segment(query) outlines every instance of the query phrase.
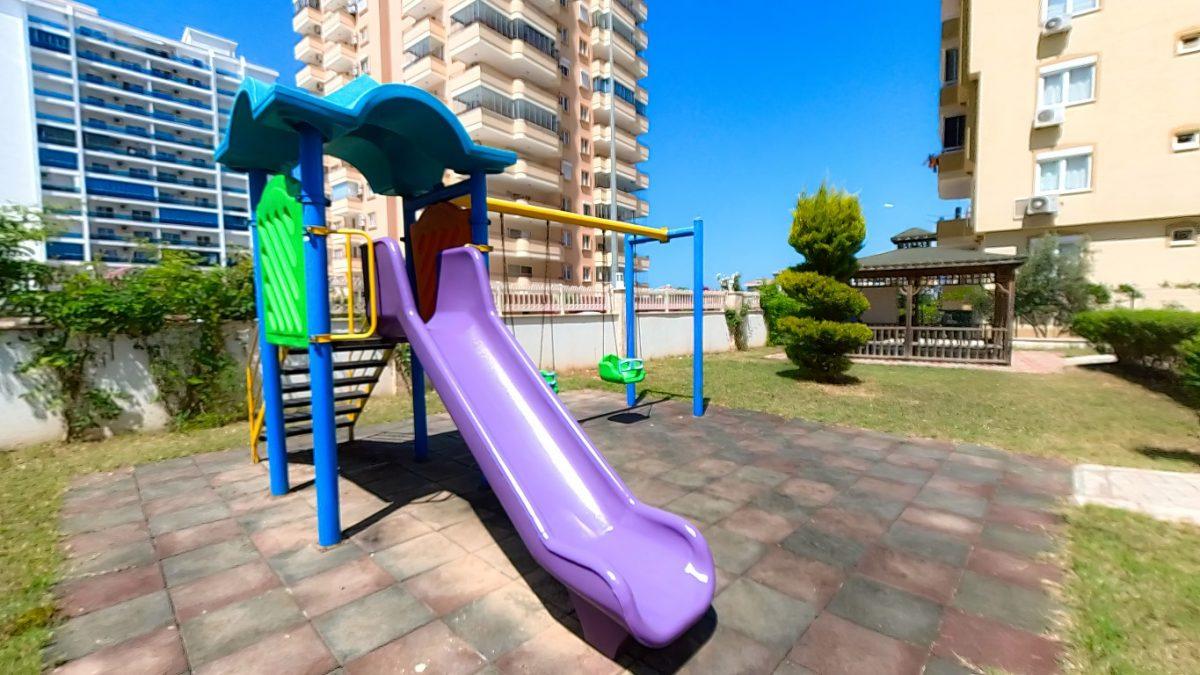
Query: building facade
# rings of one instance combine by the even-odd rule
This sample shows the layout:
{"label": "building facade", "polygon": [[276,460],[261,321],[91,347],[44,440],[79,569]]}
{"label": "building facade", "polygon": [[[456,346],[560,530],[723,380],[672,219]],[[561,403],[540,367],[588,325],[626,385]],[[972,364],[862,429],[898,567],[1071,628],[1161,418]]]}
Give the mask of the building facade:
{"label": "building facade", "polygon": [[236,43],[188,27],[178,41],[105,19],[89,6],[61,0],[0,0],[0,60],[7,74],[0,81],[3,169],[0,178],[0,202],[41,207],[58,215],[62,230],[46,243],[41,253],[48,260],[70,262],[102,261],[112,265],[152,264],[160,247],[192,251],[206,264],[223,264],[250,246],[246,177],[215,167],[212,156],[240,81],[247,75],[273,82],[276,72],[249,64],[236,53]]}
{"label": "building facade", "polygon": [[943,147],[937,162],[940,197],[971,200],[967,214],[940,222],[938,232],[940,245],[1022,255],[1048,233],[1058,234],[1061,246],[1086,246],[1092,262],[1092,279],[1111,288],[1130,283],[1144,295],[1144,306],[1181,305],[1200,310],[1200,188],[1200,8],[1194,0],[942,0],[940,119]]}
{"label": "building facade", "polygon": [[[644,56],[646,5],[640,0],[296,0],[293,28],[299,36],[294,55],[304,66],[296,76],[297,86],[326,95],[363,73],[379,81],[413,84],[438,97],[454,110],[476,142],[515,151],[521,159],[504,173],[490,178],[491,196],[592,215],[630,221],[650,215],[648,203],[638,194],[650,184],[638,165],[648,159],[648,149],[638,138],[648,130],[647,91],[637,84],[648,72]],[[503,224],[492,217],[493,276],[521,284],[541,283],[592,284],[610,281],[612,238],[600,231],[506,216]],[[329,162],[330,223],[367,230],[376,236],[398,236],[403,221],[399,200],[371,194],[368,184],[352,169],[334,160]],[[638,270],[648,269],[649,259],[638,258]]]}

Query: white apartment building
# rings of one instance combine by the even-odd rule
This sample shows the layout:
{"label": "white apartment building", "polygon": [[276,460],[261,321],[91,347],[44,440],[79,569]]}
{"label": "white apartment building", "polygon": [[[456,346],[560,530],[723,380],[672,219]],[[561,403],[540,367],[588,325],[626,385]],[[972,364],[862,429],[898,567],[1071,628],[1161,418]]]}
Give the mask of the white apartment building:
{"label": "white apartment building", "polygon": [[245,176],[224,171],[213,163],[213,151],[227,122],[235,91],[245,76],[273,82],[278,73],[249,63],[237,54],[237,43],[187,27],[178,41],[102,18],[93,7],[65,0],[0,0],[0,64],[6,73],[0,79],[0,157],[0,202],[46,208],[61,217],[64,230],[45,244],[43,255],[50,261],[100,262],[115,265],[154,264],[158,247],[188,250],[200,255],[205,264],[219,265],[250,246],[247,184]]}

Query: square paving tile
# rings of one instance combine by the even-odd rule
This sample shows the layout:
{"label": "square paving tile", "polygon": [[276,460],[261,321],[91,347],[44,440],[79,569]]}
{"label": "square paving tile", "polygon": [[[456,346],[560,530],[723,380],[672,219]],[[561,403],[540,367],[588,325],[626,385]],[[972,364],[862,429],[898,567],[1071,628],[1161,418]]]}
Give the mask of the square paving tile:
{"label": "square paving tile", "polygon": [[194,667],[228,655],[275,633],[303,625],[304,617],[291,596],[285,589],[277,588],[262,594],[202,615],[182,624],[181,631],[189,659]]}
{"label": "square paving tile", "polygon": [[148,540],[122,545],[71,558],[66,565],[65,576],[69,579],[99,574],[152,564],[156,558],[153,546]]}
{"label": "square paving tile", "polygon": [[986,617],[1035,633],[1041,633],[1049,629],[1053,604],[1048,595],[1044,592],[1010,584],[995,578],[967,570],[952,603],[957,608],[970,613]]}
{"label": "square paving tile", "polygon": [[465,550],[440,533],[432,532],[425,535],[409,540],[390,548],[375,553],[371,556],[375,562],[401,581],[466,555]]}
{"label": "square paving tile", "polygon": [[844,572],[837,567],[815,560],[802,557],[778,548],[773,548],[746,573],[748,577],[764,584],[815,607],[823,607],[836,592],[845,578]]}
{"label": "square paving tile", "polygon": [[941,616],[941,607],[936,603],[896,588],[861,577],[852,577],[842,587],[829,605],[829,610],[838,616],[885,635],[919,645],[927,645],[936,637]]}
{"label": "square paving tile", "polygon": [[210,662],[195,670],[195,675],[238,675],[250,673],[265,673],[286,671],[289,675],[322,675],[336,669],[337,662],[311,625],[305,624],[265,637],[248,646],[219,659]]}
{"label": "square paving tile", "polygon": [[1052,563],[1032,560],[1005,552],[987,548],[982,546],[976,546],[971,552],[967,566],[970,570],[997,578],[1007,582],[1038,590],[1044,589],[1046,582],[1058,582],[1062,577],[1062,571]]}
{"label": "square paving tile", "polygon": [[916,556],[876,545],[863,557],[857,569],[858,573],[870,578],[927,598],[941,604],[947,604],[953,595],[962,573],[961,569]]}
{"label": "square paving tile", "polygon": [[433,619],[433,613],[410,593],[399,587],[392,586],[365,597],[318,617],[313,623],[340,662],[346,663],[404,635]]}
{"label": "square paving tile", "polygon": [[741,574],[757,561],[767,549],[765,544],[722,527],[711,527],[702,531],[713,555],[716,565],[735,574]]}
{"label": "square paving tile", "polygon": [[149,519],[149,528],[151,533],[156,536],[166,533],[191,527],[227,518],[232,514],[225,502],[212,502],[178,510],[156,516]]}
{"label": "square paving tile", "polygon": [[908,552],[953,566],[960,567],[965,564],[970,548],[970,543],[965,540],[937,531],[915,526],[904,522],[896,522],[883,539],[883,543],[892,548]]}
{"label": "square paving tile", "polygon": [[54,670],[54,675],[97,675],[107,673],[182,673],[189,669],[177,628],[173,625],[160,628],[140,636],[93,652],[86,656],[70,662]]}
{"label": "square paving tile", "polygon": [[59,605],[63,614],[69,617],[75,617],[153,592],[165,587],[159,567],[156,563],[80,579],[63,585],[58,590],[60,601]]}
{"label": "square paving tile", "polygon": [[447,614],[508,583],[509,579],[480,558],[468,555],[411,578],[404,583],[405,588],[429,607],[439,616]]}
{"label": "square paving tile", "polygon": [[182,623],[230,604],[254,597],[281,585],[278,577],[260,558],[251,562],[170,588],[170,596],[174,606],[177,621]]}
{"label": "square paving tile", "polygon": [[739,503],[701,492],[694,492],[685,495],[669,503],[666,508],[670,511],[701,525],[714,523],[727,517],[739,509]]}
{"label": "square paving tile", "polygon": [[58,662],[77,659],[100,649],[113,646],[170,624],[173,617],[171,606],[165,591],[160,590],[72,619],[55,629],[48,654],[51,661]]}
{"label": "square paving tile", "polygon": [[348,542],[344,542],[332,548],[323,549],[313,544],[278,554],[268,559],[268,563],[276,571],[286,584],[293,585],[305,578],[337,567],[366,555],[364,551]]}
{"label": "square paving tile", "polygon": [[1037,674],[1058,672],[1057,663],[1061,653],[1061,646],[1052,640],[988,619],[948,609],[938,638],[933,648],[933,654],[951,661],[962,660],[981,670],[985,668],[996,669],[1018,674]]}
{"label": "square paving tile", "polygon": [[533,592],[523,582],[515,581],[465,606],[445,618],[446,624],[458,635],[486,658],[492,660],[508,652],[550,627],[554,620]]}
{"label": "square paving tile", "polygon": [[495,664],[500,673],[520,673],[524,675],[558,675],[564,673],[583,673],[601,675],[623,672],[623,668],[595,650],[578,635],[560,624],[554,623],[548,628],[500,658]]}
{"label": "square paving tile", "polygon": [[206,546],[167,558],[162,561],[163,572],[168,586],[175,586],[260,559],[258,552],[247,538],[241,537]]}
{"label": "square paving tile", "polygon": [[921,673],[924,659],[924,649],[881,634],[826,612],[816,620],[789,655],[789,660],[820,673],[855,675],[916,675]]}
{"label": "square paving tile", "polygon": [[244,534],[241,528],[233,519],[224,519],[200,525],[159,535],[154,538],[154,546],[159,558],[167,558],[212,544],[237,538]]}
{"label": "square paving tile", "polygon": [[786,652],[817,615],[817,610],[812,605],[779,592],[750,579],[742,578],[732,583],[716,597],[714,604],[720,624],[734,629],[782,654]]}
{"label": "square paving tile", "polygon": [[850,567],[856,564],[866,548],[861,542],[831,534],[811,526],[806,526],[800,528],[780,543],[782,547],[798,555],[824,562],[837,567]]}
{"label": "square paving tile", "polygon": [[452,633],[442,621],[435,620],[347,664],[345,670],[348,675],[372,675],[388,673],[420,673],[424,672],[451,675],[465,675],[475,672],[485,664],[484,658],[466,642]]}
{"label": "square paving tile", "polygon": [[796,528],[790,521],[782,516],[752,507],[744,507],[721,522],[721,526],[729,530],[768,544],[778,543]]}
{"label": "square paving tile", "polygon": [[292,586],[292,593],[305,615],[311,618],[383,589],[395,583],[395,579],[377,565],[369,558],[363,557],[301,580]]}

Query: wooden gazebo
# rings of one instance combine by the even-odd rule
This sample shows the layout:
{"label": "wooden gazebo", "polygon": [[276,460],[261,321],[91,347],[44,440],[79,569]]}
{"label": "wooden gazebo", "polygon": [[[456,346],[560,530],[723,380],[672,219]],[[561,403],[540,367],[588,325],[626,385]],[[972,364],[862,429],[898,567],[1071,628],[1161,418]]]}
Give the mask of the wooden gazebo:
{"label": "wooden gazebo", "polygon": [[[1014,320],[1015,272],[1024,262],[1023,256],[990,253],[976,250],[935,247],[936,234],[916,227],[892,237],[898,249],[859,260],[859,269],[850,284],[867,294],[872,306],[862,319],[872,329],[873,337],[855,356],[862,358],[918,361],[965,362],[1007,365],[1011,363]],[[994,301],[991,317],[971,326],[914,325],[915,298],[922,289],[972,285],[991,289]],[[903,323],[899,318],[900,296],[904,301]]]}

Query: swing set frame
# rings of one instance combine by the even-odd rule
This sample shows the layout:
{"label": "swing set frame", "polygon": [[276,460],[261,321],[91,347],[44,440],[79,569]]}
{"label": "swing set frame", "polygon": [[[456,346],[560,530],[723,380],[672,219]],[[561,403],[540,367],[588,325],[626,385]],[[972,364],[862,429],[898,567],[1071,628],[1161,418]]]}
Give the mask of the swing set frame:
{"label": "swing set frame", "polygon": [[[658,228],[563,211],[555,209],[488,197],[485,209],[490,212],[520,216],[543,221],[560,223],[624,233],[625,325],[626,361],[639,360],[636,311],[635,260],[637,247],[652,244],[664,244],[678,239],[693,238],[693,416],[702,417],[705,410],[703,360],[704,346],[704,317],[703,258],[704,226],[703,219],[695,218],[691,226],[677,229]],[[636,404],[638,396],[636,383],[626,384],[626,402],[630,407]],[[472,200],[473,194],[453,198],[456,204],[466,207],[476,207]],[[506,233],[502,231],[499,236],[505,237]],[[508,270],[503,272],[507,279]]]}

